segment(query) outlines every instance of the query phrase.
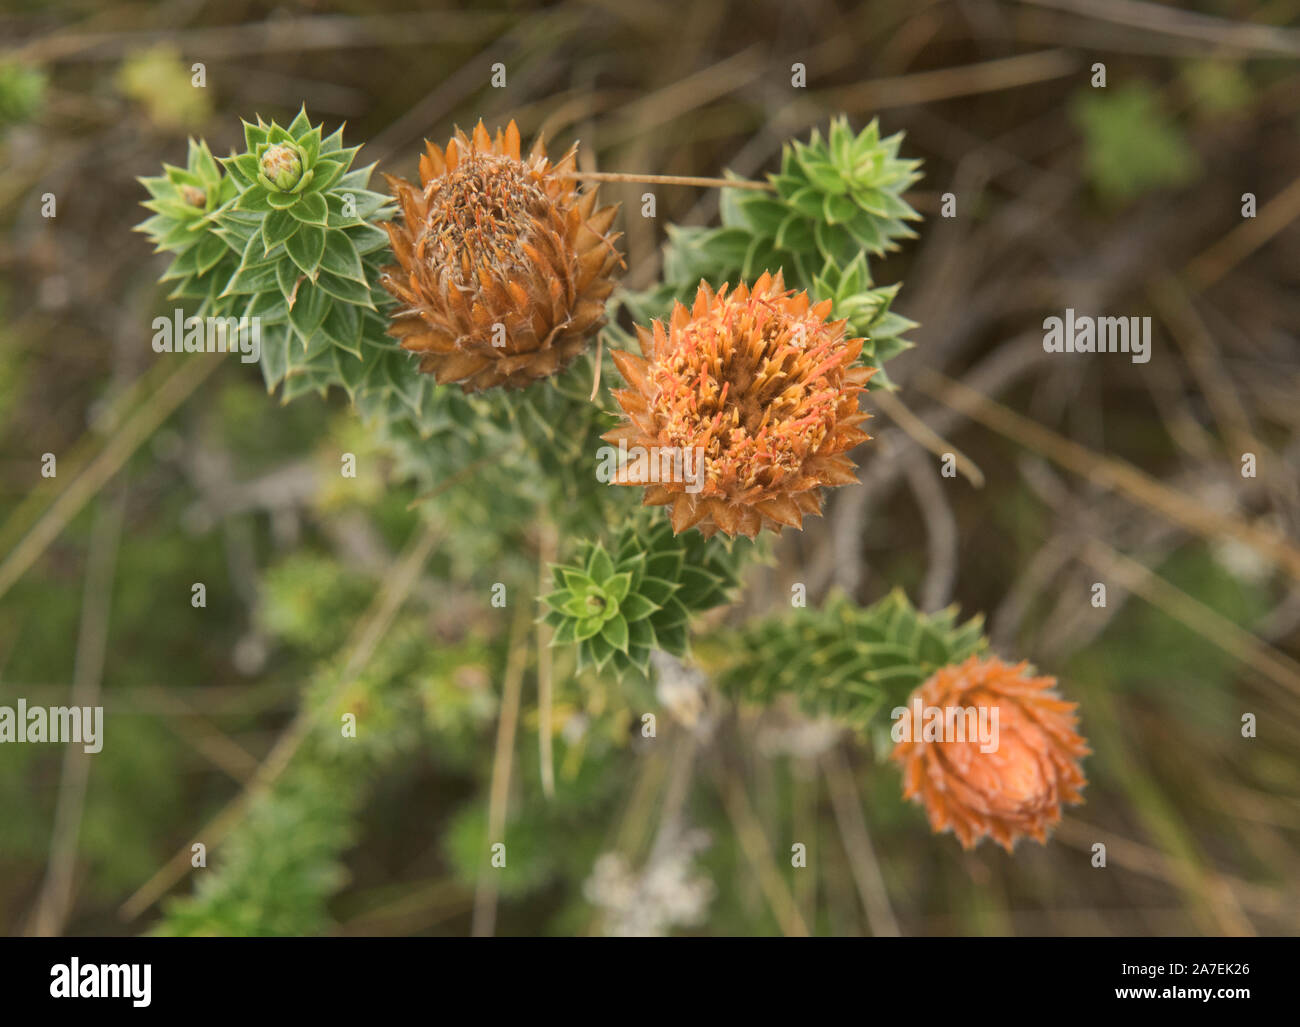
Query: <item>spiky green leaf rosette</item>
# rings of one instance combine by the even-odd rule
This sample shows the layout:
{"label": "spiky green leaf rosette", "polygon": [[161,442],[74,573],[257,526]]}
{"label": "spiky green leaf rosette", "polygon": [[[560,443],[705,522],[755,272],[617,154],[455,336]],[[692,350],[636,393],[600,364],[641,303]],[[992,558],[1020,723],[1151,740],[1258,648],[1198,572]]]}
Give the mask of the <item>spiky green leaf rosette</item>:
{"label": "spiky green leaf rosette", "polygon": [[144,205],[155,214],[139,226],[160,249],[177,257],[162,278],[178,281],[170,296],[189,301],[192,314],[259,318],[261,369],[269,391],[282,384],[285,402],[311,390],[324,394],[331,385],[341,385],[355,402],[366,396],[372,405],[392,403],[416,376],[408,356],[386,335],[386,294],[378,286],[378,268],[386,259],[387,235],[373,224],[392,215],[389,198],[367,189],[373,167],[352,168],[359,147],[344,148],[341,128],[327,137],[301,110],[286,129],[273,122],[244,123],[246,151],[215,162],[205,143],[191,142],[187,169],[165,167],[165,175],[141,180],[152,196]]}
{"label": "spiky green leaf rosette", "polygon": [[159,280],[165,283],[174,283],[168,298],[190,301],[199,317],[222,313],[231,305],[221,298],[221,292],[238,265],[238,258],[212,230],[214,212],[233,201],[238,192],[235,183],[225,176],[204,142],[189,139],[186,168],[164,164],[164,175],[139,178],[151,197],[141,205],[154,213],[134,229],[145,234],[158,252],[172,253],[175,258]]}
{"label": "spiky green leaf rosette", "polygon": [[[833,316],[847,319],[853,333],[865,339],[862,362],[881,369],[888,360],[914,345],[903,336],[917,326],[916,322],[892,311],[890,307],[902,284],[874,287],[866,258],[860,253],[844,268],[829,260],[822,272],[814,277],[810,293],[820,299],[831,299],[833,303]],[[868,389],[893,388],[883,368],[868,381]]]}
{"label": "spiky green leaf rosette", "polygon": [[[239,191],[234,203],[216,213],[217,233],[239,256],[238,268],[225,285],[221,296],[232,298],[242,314],[260,317],[263,330],[262,370],[269,390],[283,382],[286,401],[307,391],[325,392],[331,384],[341,385],[353,399],[360,390],[392,388],[387,361],[394,348],[385,335],[386,322],[378,307],[386,301],[376,284],[387,236],[371,223],[392,215],[388,198],[367,188],[373,167],[351,168],[359,147],[343,147],[342,128],[326,137],[302,109],[286,129],[273,122],[244,123],[246,151],[222,161]],[[408,373],[404,366],[395,370],[399,381]]]}
{"label": "spiky green leaf rosette", "polygon": [[[722,189],[721,228],[669,226],[664,258],[664,283],[658,289],[625,299],[635,318],[662,317],[674,299],[689,303],[702,278],[716,288],[723,282],[753,281],[764,272],[783,271],[788,286],[808,290],[815,300],[833,299],[833,318],[848,318],[851,335],[866,337],[861,361],[879,368],[887,359],[911,345],[901,336],[916,324],[888,310],[899,287],[874,287],[866,256],[877,257],[899,248],[898,240],[916,237],[907,223],[920,217],[901,195],[919,180],[920,161],[900,159],[901,132],[881,140],[875,119],[855,137],[843,116],[832,121],[826,140],[814,129],[808,143],[795,141],[784,148],[780,173],[768,176],[776,193]],[[886,374],[874,375],[869,388],[890,387]]]}
{"label": "spiky green leaf rosette", "polygon": [[675,537],[666,519],[637,517],[621,531],[612,555],[601,542],[582,542],[576,563],[552,566],[555,591],[540,598],[548,610],[541,619],[555,628],[552,646],[577,645],[579,670],[590,665],[600,672],[609,663],[620,674],[631,668],[648,675],[650,653],[657,648],[682,657],[688,650],[690,617],[727,602],[738,581],[739,548],[719,540],[706,540],[696,532]]}
{"label": "spiky green leaf rosette", "polygon": [[987,647],[981,615],[959,624],[956,606],[928,616],[916,610],[899,589],[869,607],[859,607],[840,593],[819,609],[801,609],[792,616],[752,623],[734,634],[716,634],[701,662],[715,673],[720,690],[737,700],[768,707],[782,694],[794,695],[801,710],[812,716],[831,716],[861,731],[870,726],[877,713],[904,704],[908,695],[939,668],[954,664]]}

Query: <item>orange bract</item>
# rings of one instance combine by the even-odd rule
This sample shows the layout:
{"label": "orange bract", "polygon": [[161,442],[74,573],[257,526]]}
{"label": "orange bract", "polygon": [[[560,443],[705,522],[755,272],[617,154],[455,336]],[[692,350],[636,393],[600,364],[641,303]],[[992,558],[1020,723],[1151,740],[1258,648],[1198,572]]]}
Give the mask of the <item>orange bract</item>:
{"label": "orange bract", "polygon": [[988,835],[1010,852],[1019,837],[1026,836],[1045,843],[1048,827],[1060,821],[1062,805],[1082,803],[1081,789],[1087,784],[1079,760],[1091,751],[1077,731],[1077,704],[1060,700],[1052,677],[1025,677],[1026,664],[1008,665],[998,659],[971,657],[962,664],[940,669],[914,693],[908,705],[918,697],[926,708],[974,707],[998,710],[997,748],[983,753],[978,739],[931,741],[911,739],[898,742],[890,755],[903,767],[904,797],[924,804],[932,829],[939,833],[950,828],[967,849]]}
{"label": "orange bract", "polygon": [[[646,487],[645,505],[669,505],[675,534],[695,526],[707,537],[717,532],[752,537],[764,528],[801,527],[804,514],[821,514],[821,487],[855,483],[854,466],[845,452],[870,437],[857,426],[870,416],[859,411],[858,396],[875,369],[855,365],[864,340],[845,337],[845,321],[827,322],[831,301],[811,304],[807,294],[786,290],[781,271],[729,293],[726,284],[716,294],[702,281],[691,310],[677,303],[666,327],[656,320],[652,333],[637,327],[642,357],[619,351],[612,355],[629,388],[613,392],[629,420],[602,438],[650,452],[697,450],[703,459],[703,486],[692,492],[687,481],[662,481]],[[614,478],[616,484],[640,485],[623,474]]]}
{"label": "orange bract", "polygon": [[458,130],[444,150],[429,142],[420,160],[420,185],[386,175],[403,219],[385,224],[397,263],[384,269],[382,284],[401,304],[389,329],[403,347],[421,355],[419,370],[436,375],[437,383],[459,383],[467,393],[497,386],[520,388],[563,369],[603,324],[605,301],[613,288],[612,271],[622,263],[611,228],[617,207],[596,208],[596,189],[580,192],[570,174],[575,168],[576,145],[556,164],[550,164],[540,139],[526,158],[521,157],[519,133],[514,121],[491,138],[480,121],[471,138]]}

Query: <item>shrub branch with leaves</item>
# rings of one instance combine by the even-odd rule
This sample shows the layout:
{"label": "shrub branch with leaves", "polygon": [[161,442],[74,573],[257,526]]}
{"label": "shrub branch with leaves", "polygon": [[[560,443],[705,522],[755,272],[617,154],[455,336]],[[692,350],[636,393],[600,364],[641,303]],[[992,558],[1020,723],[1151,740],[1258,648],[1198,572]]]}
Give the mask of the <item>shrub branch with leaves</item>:
{"label": "shrub branch with leaves", "polygon": [[[419,156],[419,183],[389,177],[395,201],[369,187],[373,166],[353,167],[360,148],[310,122],[304,109],[288,124],[244,123],[244,151],[216,161],[204,143],[191,141],[186,165],[143,180],[151,216],[138,227],[173,261],[160,278],[194,315],[260,319],[264,384],[286,401],[339,386],[357,409],[372,441],[461,545],[449,558],[468,581],[504,577],[534,595],[537,575],[507,556],[532,547],[538,518],[558,534],[558,553],[537,603],[559,674],[583,680],[588,712],[632,709],[656,674],[655,651],[698,661],[722,697],[762,708],[790,695],[808,716],[833,718],[884,747],[892,713],[942,677],[947,695],[1016,697],[1029,712],[1014,721],[1015,743],[1001,764],[936,740],[910,756],[908,794],[925,803],[935,830],[953,827],[963,844],[1042,835],[1082,784],[1072,708],[1023,667],[991,673],[979,617],[962,621],[954,610],[921,615],[898,590],[867,608],[838,595],[816,610],[719,627],[766,537],[820,512],[824,490],[856,482],[849,449],[871,456],[863,409],[914,324],[891,309],[900,284],[876,285],[870,264],[914,235],[906,192],[919,180],[919,162],[900,157],[901,134],[882,138],[875,120],[855,135],[844,118],[787,145],[767,188],[724,186],[718,227],[668,227],[661,283],[636,295],[614,288],[622,262],[612,208],[580,185],[575,148],[551,164],[539,142],[525,155],[514,122],[490,136],[482,124]],[[698,450],[702,463],[697,489],[645,478],[629,463],[604,487],[594,473],[602,442]],[[337,881],[334,853],[348,836],[346,818],[318,815],[331,774],[291,774],[280,802],[299,803],[319,870],[322,893]],[[223,926],[241,925],[239,876],[266,872],[254,855],[267,823],[260,815],[234,843],[226,880],[179,909],[171,930],[192,931],[203,902],[218,904]],[[412,697],[361,688],[361,701],[401,706]],[[1058,720],[1048,721],[1025,697],[1031,690]],[[307,747],[305,761],[331,751],[323,739]],[[408,751],[412,739],[403,734],[384,753]],[[619,351],[594,344],[602,330]],[[997,786],[1009,774],[1017,790]]]}

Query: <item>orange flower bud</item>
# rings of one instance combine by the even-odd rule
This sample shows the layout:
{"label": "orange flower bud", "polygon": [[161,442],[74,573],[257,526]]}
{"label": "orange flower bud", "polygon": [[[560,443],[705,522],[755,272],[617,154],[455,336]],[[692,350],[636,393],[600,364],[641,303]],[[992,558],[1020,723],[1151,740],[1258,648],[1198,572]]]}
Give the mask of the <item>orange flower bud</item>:
{"label": "orange flower bud", "polygon": [[957,723],[952,711],[986,711],[982,721],[996,726],[992,745],[967,731],[959,741],[950,730],[924,731],[915,723],[890,754],[903,767],[904,797],[923,803],[934,832],[953,831],[965,849],[975,846],[986,834],[1010,852],[1021,835],[1045,843],[1048,828],[1060,820],[1062,805],[1082,803],[1081,790],[1087,783],[1079,761],[1091,751],[1077,731],[1077,704],[1059,699],[1054,677],[1026,677],[1027,664],[1008,665],[995,658],[971,657],[962,664],[942,668],[913,693],[908,706],[916,710],[935,710],[947,715],[947,727]]}
{"label": "orange flower bud", "polygon": [[[870,416],[859,410],[859,396],[875,369],[856,364],[865,340],[846,337],[846,320],[828,321],[832,301],[812,302],[806,292],[787,290],[780,270],[729,293],[726,284],[716,293],[702,281],[691,310],[678,302],[666,325],[655,321],[652,332],[637,326],[642,356],[616,350],[612,357],[630,387],[612,392],[626,415],[624,424],[602,436],[608,442],[624,441],[646,452],[701,453],[704,479],[697,493],[681,481],[660,481],[645,488],[644,505],[668,505],[674,534],[696,526],[707,538],[717,532],[753,538],[761,529],[801,528],[804,517],[822,512],[821,488],[857,482],[847,452],[870,437],[857,426]],[[641,484],[620,476],[614,484]]]}

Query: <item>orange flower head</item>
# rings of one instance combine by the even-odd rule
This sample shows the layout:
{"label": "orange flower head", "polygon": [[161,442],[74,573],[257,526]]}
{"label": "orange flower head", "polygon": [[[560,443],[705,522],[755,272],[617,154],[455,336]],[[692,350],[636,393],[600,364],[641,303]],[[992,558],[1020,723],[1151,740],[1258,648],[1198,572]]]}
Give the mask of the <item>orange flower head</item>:
{"label": "orange flower head", "polygon": [[[647,484],[644,505],[668,505],[675,534],[696,526],[707,538],[716,532],[753,537],[762,529],[801,528],[804,514],[821,514],[821,487],[855,483],[854,466],[845,452],[870,437],[857,426],[869,417],[859,409],[858,396],[875,369],[855,365],[864,340],[846,337],[844,320],[828,321],[832,301],[812,304],[806,292],[787,291],[780,271],[729,293],[727,284],[716,293],[702,281],[691,309],[677,303],[666,326],[655,320],[652,332],[637,327],[642,357],[619,351],[612,355],[629,388],[613,392],[628,420],[602,438],[648,453],[652,464],[665,453],[698,454],[702,475]],[[616,484],[643,485],[646,480],[623,469],[613,479]]]}
{"label": "orange flower head", "polygon": [[1008,665],[998,659],[972,656],[962,664],[941,668],[911,695],[908,711],[918,708],[948,711],[957,708],[997,711],[995,746],[987,752],[978,737],[924,741],[920,727],[914,723],[909,737],[897,742],[890,756],[903,767],[904,797],[924,804],[933,831],[952,830],[965,849],[974,846],[987,834],[1009,852],[1022,835],[1045,843],[1048,828],[1059,821],[1063,804],[1080,804],[1086,780],[1079,761],[1091,751],[1077,731],[1077,704],[1061,700],[1055,690],[1055,678],[1026,676],[1027,663]]}
{"label": "orange flower head", "polygon": [[480,121],[470,138],[458,129],[445,150],[430,142],[420,160],[420,185],[386,175],[403,217],[385,224],[397,263],[384,269],[381,282],[400,303],[389,330],[405,348],[421,355],[419,370],[434,374],[438,383],[459,383],[466,393],[498,386],[517,389],[562,370],[586,345],[604,322],[605,301],[613,288],[612,271],[622,263],[611,228],[617,207],[596,208],[596,189],[580,192],[573,177],[577,145],[552,165],[539,138],[526,158],[521,157],[519,130],[513,121],[491,138]]}

